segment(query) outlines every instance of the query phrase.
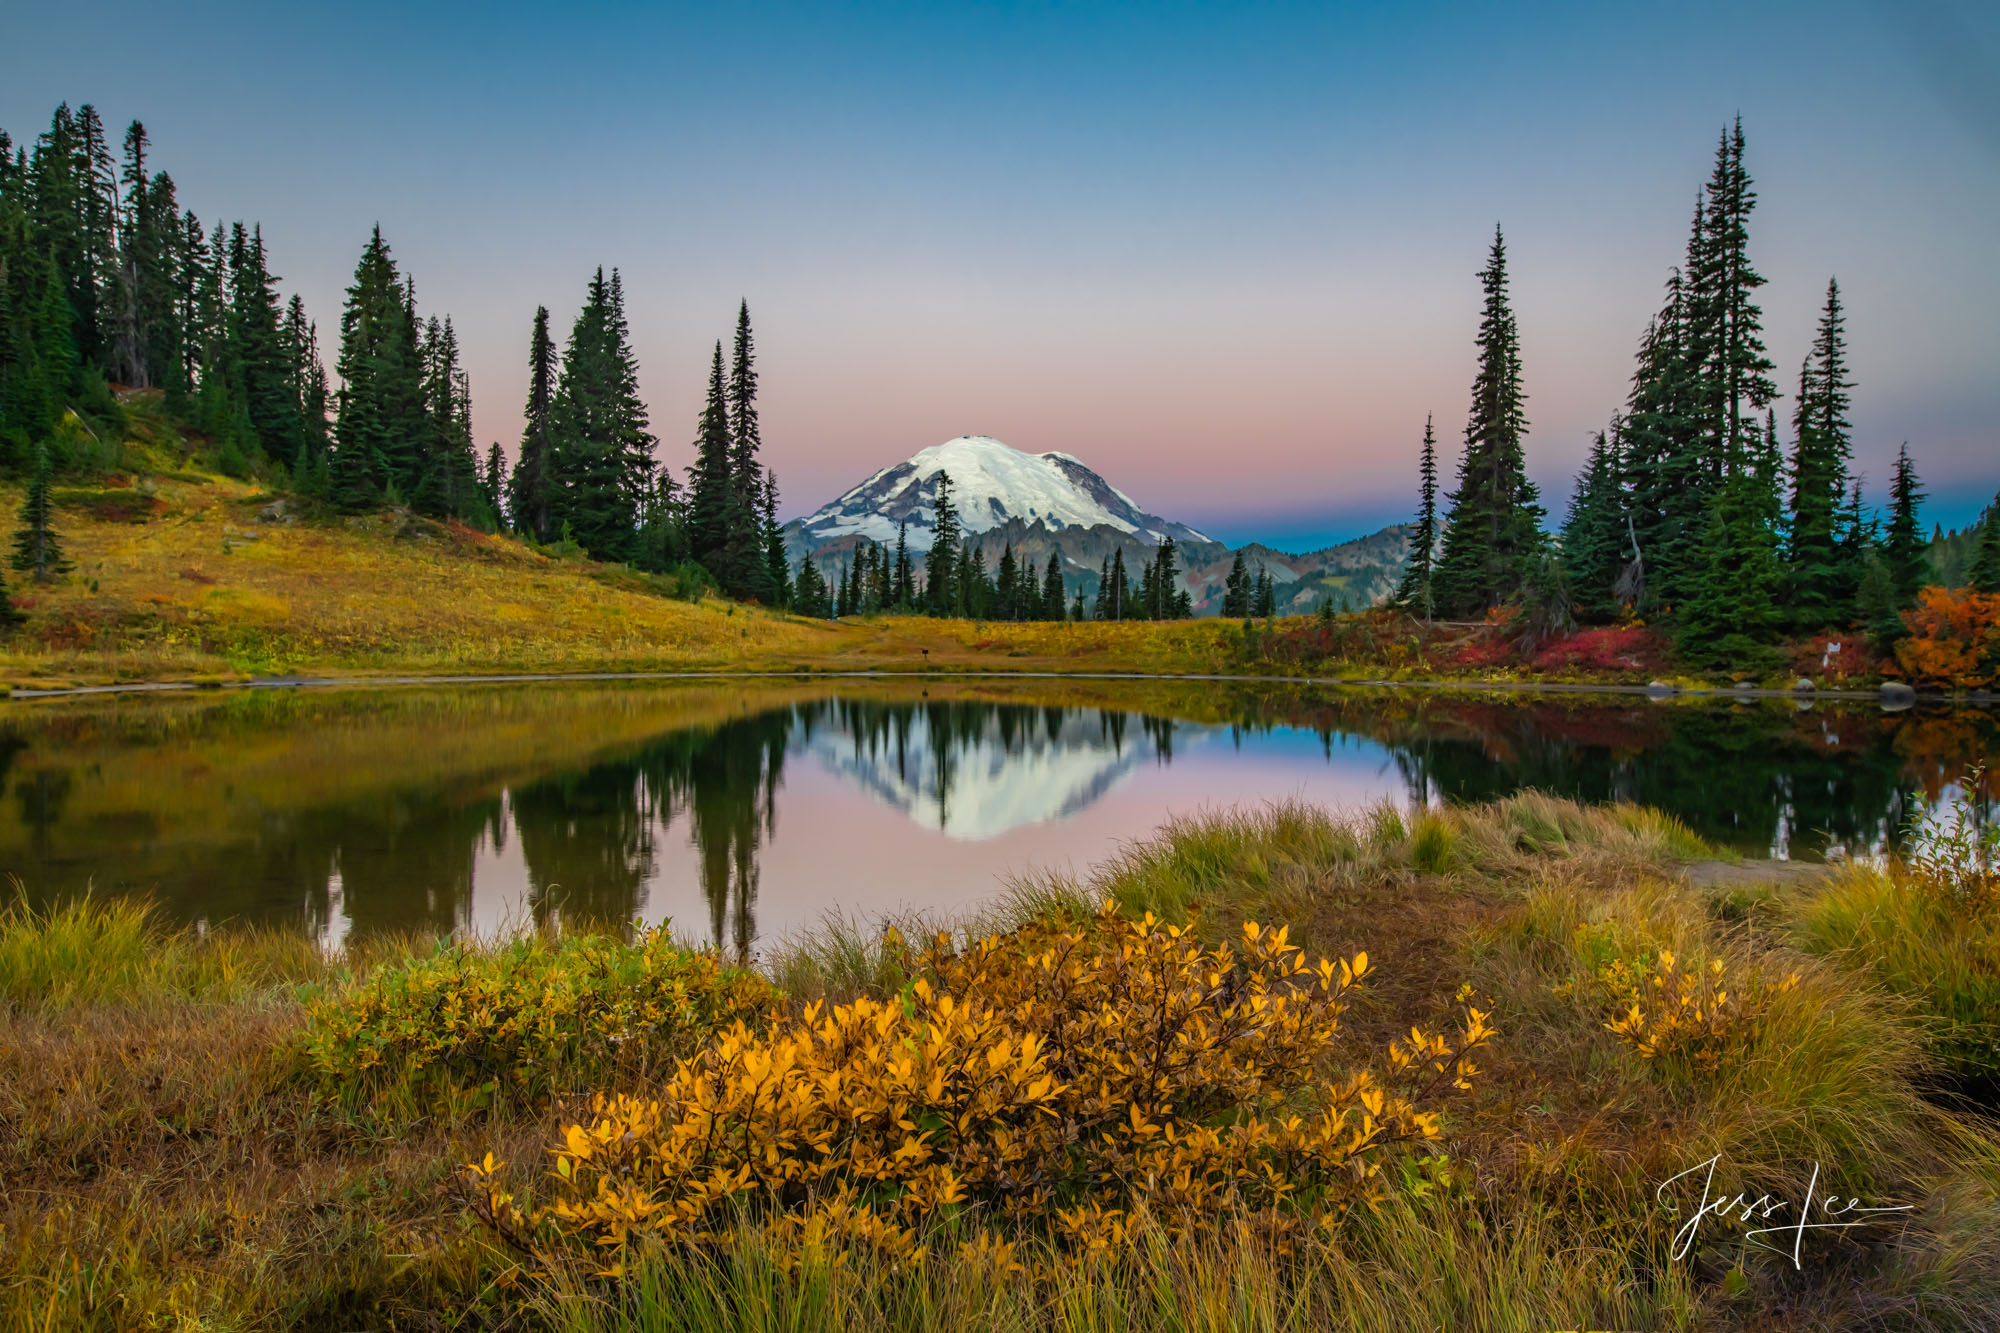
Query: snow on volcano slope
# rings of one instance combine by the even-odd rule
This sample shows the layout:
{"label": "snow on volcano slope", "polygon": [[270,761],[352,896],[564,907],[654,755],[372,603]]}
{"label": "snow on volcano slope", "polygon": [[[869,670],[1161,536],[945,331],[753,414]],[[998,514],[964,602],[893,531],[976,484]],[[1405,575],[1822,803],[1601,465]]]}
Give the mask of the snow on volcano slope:
{"label": "snow on volcano slope", "polygon": [[804,519],[786,525],[797,541],[814,548],[850,535],[890,545],[906,520],[911,548],[929,550],[938,474],[949,473],[955,506],[968,533],[984,533],[1017,518],[1028,525],[1039,521],[1052,531],[1105,526],[1155,545],[1170,535],[1179,543],[1209,541],[1199,531],[1140,510],[1136,503],[1074,457],[1056,451],[1032,456],[987,436],[963,436],[923,450],[906,461],[884,469]]}

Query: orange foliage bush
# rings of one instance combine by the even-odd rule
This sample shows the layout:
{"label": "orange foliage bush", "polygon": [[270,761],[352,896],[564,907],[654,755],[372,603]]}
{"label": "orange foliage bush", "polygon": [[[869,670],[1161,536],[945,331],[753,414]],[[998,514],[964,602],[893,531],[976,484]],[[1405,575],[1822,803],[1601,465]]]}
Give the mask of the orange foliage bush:
{"label": "orange foliage bush", "polygon": [[1951,688],[1974,688],[1992,684],[2000,675],[2000,594],[1983,594],[1971,590],[1928,587],[1919,592],[1918,605],[1902,617],[1910,635],[1897,647],[1897,662],[1913,682]]}

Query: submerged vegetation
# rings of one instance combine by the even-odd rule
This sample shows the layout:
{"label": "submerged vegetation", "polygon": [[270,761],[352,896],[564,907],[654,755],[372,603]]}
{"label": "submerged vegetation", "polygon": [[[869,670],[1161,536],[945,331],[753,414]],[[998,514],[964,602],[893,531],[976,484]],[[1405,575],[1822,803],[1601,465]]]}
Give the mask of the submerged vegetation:
{"label": "submerged vegetation", "polygon": [[[180,929],[119,899],[0,914],[0,1324],[44,1328],[930,1328],[1482,1327],[1966,1328],[2000,1320],[2000,1134],[1962,1099],[1990,1067],[1994,986],[1993,903],[1951,858],[1778,881],[1732,871],[1669,817],[1525,795],[1488,805],[1340,817],[1299,805],[1178,822],[1089,875],[1024,879],[994,916],[932,937],[822,932],[742,973],[653,933],[627,941],[578,929],[500,942],[358,939],[333,956],[280,932]],[[1839,1198],[1886,1210],[1847,1230],[1749,1235],[1795,1216],[1695,1215],[1705,1181],[1710,1197]]]}

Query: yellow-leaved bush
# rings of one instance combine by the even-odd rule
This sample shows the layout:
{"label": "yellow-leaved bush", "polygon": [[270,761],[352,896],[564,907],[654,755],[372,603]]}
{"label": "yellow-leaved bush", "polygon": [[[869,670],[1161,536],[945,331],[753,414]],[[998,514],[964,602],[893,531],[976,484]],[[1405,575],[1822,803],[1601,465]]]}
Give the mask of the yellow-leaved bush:
{"label": "yellow-leaved bush", "polygon": [[1413,1031],[1388,1051],[1386,1082],[1366,1071],[1329,1075],[1345,999],[1368,970],[1367,957],[1313,963],[1278,930],[1246,924],[1236,947],[1203,948],[1189,929],[1120,917],[1109,903],[1092,922],[1041,922],[961,947],[944,935],[907,963],[912,980],[899,997],[812,1006],[764,1035],[741,1023],[722,1031],[653,1094],[601,1096],[589,1121],[569,1126],[554,1154],[553,1200],[525,1209],[497,1186],[492,1158],[471,1168],[477,1210],[519,1247],[542,1253],[583,1245],[613,1274],[635,1240],[707,1247],[755,1225],[793,1256],[863,1244],[900,1259],[923,1255],[929,1229],[948,1221],[965,1234],[964,1258],[988,1261],[1029,1231],[1086,1252],[1118,1245],[1141,1215],[1173,1232],[1233,1215],[1269,1233],[1279,1244],[1377,1194],[1381,1155],[1388,1145],[1436,1139],[1440,1122],[1430,1100],[1475,1074],[1471,1054],[1493,1036],[1484,1013],[1468,1007],[1456,1033]]}
{"label": "yellow-leaved bush", "polygon": [[1615,958],[1598,971],[1595,981],[1614,1011],[1605,1027],[1643,1058],[1662,1060],[1705,1074],[1714,1074],[1725,1060],[1748,1045],[1771,996],[1792,990],[1799,982],[1795,972],[1776,982],[1754,976],[1732,980],[1722,959],[1684,966],[1672,951],[1662,949],[1654,959]]}
{"label": "yellow-leaved bush", "polygon": [[350,1105],[420,1115],[456,1115],[498,1107],[532,1105],[555,1096],[666,1071],[721,1026],[768,1021],[775,1011],[776,992],[760,974],[726,966],[714,951],[679,947],[662,927],[640,931],[631,943],[608,935],[531,935],[493,948],[448,941],[427,957],[382,971],[311,1001],[304,1039],[306,1060],[328,1095]]}

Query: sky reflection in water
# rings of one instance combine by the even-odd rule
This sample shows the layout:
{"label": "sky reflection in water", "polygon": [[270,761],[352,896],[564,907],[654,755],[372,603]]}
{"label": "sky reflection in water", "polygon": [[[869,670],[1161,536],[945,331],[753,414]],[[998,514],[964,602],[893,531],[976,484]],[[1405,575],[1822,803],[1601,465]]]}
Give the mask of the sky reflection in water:
{"label": "sky reflection in water", "polygon": [[1000,892],[1007,876],[1046,868],[1081,873],[1169,819],[1207,809],[1291,799],[1350,809],[1380,800],[1481,800],[1530,786],[1590,800],[1630,799],[1666,807],[1711,840],[1748,854],[1817,855],[1828,846],[1877,847],[1905,818],[1913,792],[1939,793],[1998,745],[1991,713],[1762,704],[1662,705],[1629,698],[1526,699],[1378,691],[1249,692],[1222,687],[1100,686],[1066,703],[1048,685],[971,687],[557,686],[358,692],[276,700],[119,701],[14,709],[0,730],[0,864],[41,901],[85,890],[150,892],[177,919],[296,921],[332,940],[374,929],[495,931],[552,914],[661,921],[740,950],[811,925],[831,911],[868,921],[909,908],[962,909]]}

